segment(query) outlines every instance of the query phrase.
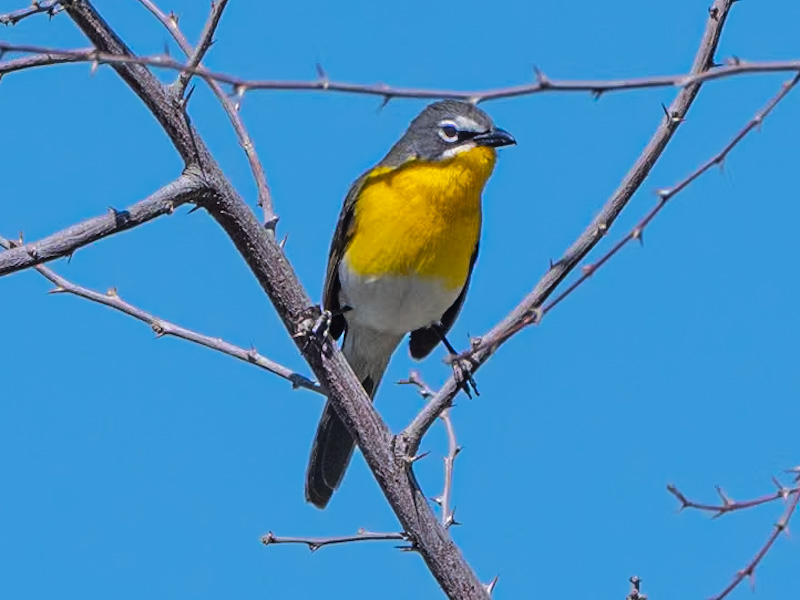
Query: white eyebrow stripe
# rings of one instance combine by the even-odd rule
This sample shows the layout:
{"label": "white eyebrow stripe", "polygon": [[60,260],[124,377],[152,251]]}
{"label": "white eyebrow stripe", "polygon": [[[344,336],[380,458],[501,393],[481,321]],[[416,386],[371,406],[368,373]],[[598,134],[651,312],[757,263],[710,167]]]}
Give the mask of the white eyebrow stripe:
{"label": "white eyebrow stripe", "polygon": [[455,122],[459,130],[463,131],[476,132],[482,132],[485,128],[480,126],[477,122],[470,118],[462,115],[458,115],[453,119]]}

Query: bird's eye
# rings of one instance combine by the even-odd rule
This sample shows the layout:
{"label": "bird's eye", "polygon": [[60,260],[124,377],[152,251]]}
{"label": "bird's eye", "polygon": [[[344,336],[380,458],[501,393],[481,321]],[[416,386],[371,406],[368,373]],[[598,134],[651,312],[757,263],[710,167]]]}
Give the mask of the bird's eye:
{"label": "bird's eye", "polygon": [[439,133],[440,137],[445,141],[451,143],[457,141],[459,138],[459,133],[458,129],[454,123],[450,122],[444,122],[440,124]]}

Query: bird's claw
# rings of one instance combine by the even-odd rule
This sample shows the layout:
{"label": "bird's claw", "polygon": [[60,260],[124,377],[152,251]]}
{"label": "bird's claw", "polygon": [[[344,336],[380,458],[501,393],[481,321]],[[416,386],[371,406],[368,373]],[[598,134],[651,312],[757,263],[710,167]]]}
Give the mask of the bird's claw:
{"label": "bird's claw", "polygon": [[458,355],[451,355],[449,362],[453,370],[454,377],[458,387],[462,389],[471,400],[473,391],[476,396],[481,396],[472,373],[472,364],[469,358]]}
{"label": "bird's claw", "polygon": [[315,318],[313,313],[316,313],[317,307],[309,308],[310,315],[301,321],[298,326],[297,331],[292,337],[296,339],[301,338],[304,340],[301,347],[301,351],[304,352],[308,349],[309,344],[313,341],[319,344],[321,349],[325,352],[329,347],[329,343],[330,339],[328,335],[332,318],[331,312],[325,309]]}

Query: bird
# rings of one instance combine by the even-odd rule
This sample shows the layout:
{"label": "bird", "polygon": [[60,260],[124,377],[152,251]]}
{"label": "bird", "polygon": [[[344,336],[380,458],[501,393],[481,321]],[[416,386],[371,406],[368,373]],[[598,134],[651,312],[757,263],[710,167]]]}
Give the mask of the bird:
{"label": "bird", "polygon": [[[453,324],[463,304],[478,253],[482,218],[481,195],[496,163],[498,147],[516,144],[514,136],[495,125],[488,114],[470,102],[446,100],[429,104],[412,121],[403,135],[376,166],[362,174],[350,187],[342,206],[330,247],[322,304],[330,319],[328,331],[335,341],[344,333],[342,351],[367,394],[373,398],[394,351],[408,333],[411,358],[422,360],[442,341],[450,348],[445,336]],[[323,510],[342,481],[356,445],[353,438],[329,401],[324,407],[311,449],[305,484],[306,500]]]}

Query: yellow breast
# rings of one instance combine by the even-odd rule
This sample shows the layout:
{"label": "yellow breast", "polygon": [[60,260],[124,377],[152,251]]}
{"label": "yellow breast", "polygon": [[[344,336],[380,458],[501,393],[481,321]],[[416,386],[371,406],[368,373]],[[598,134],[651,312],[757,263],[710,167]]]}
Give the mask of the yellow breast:
{"label": "yellow breast", "polygon": [[471,255],[479,238],[481,223],[481,193],[494,167],[496,154],[493,148],[477,147],[440,162],[411,161],[397,168],[377,168],[367,177],[355,206],[353,236],[344,257],[351,270],[361,276],[410,275],[438,279],[449,289],[461,288],[467,279]]}

